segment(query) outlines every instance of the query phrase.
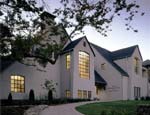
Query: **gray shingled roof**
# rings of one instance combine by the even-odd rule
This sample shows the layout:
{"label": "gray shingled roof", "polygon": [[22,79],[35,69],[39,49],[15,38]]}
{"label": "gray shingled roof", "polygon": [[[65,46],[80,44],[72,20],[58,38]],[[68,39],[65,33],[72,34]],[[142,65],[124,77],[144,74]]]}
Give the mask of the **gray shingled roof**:
{"label": "gray shingled roof", "polygon": [[127,76],[129,76],[127,72],[126,72],[118,65],[114,62],[113,63],[113,59],[111,55],[111,52],[94,44],[91,45],[105,58],[117,71],[118,69],[118,73],[119,71],[121,75],[129,77]]}
{"label": "gray shingled roof", "polygon": [[13,60],[9,58],[11,57],[1,57],[0,64],[1,68],[0,69],[1,73],[3,71],[8,67],[16,61]]}
{"label": "gray shingled roof", "polygon": [[63,50],[63,52],[67,52],[73,50],[76,45],[82,40],[82,38],[78,38],[80,39],[77,39],[73,41],[70,42]]}
{"label": "gray shingled roof", "polygon": [[150,60],[145,60],[142,65],[145,67],[150,67]]}
{"label": "gray shingled roof", "polygon": [[133,46],[126,48],[115,51],[111,52],[111,56],[113,59],[114,60],[121,59],[127,57],[131,57],[131,56],[133,53],[136,47],[138,47],[138,45],[134,45],[136,46]]}
{"label": "gray shingled roof", "polygon": [[107,85],[107,83],[97,71],[94,71],[95,79],[95,83],[98,84],[103,85]]}
{"label": "gray shingled roof", "polygon": [[85,36],[84,36],[80,38],[70,42],[63,50],[61,54],[63,54],[67,52],[72,51],[79,42],[84,38],[87,40],[87,44],[88,43],[91,50],[94,56],[95,56],[95,54],[91,46],[91,45]]}

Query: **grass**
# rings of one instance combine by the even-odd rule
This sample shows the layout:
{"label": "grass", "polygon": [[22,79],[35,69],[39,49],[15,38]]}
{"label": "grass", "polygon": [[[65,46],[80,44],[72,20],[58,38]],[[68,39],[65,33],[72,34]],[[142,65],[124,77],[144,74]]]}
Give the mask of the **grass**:
{"label": "grass", "polygon": [[112,102],[100,102],[89,104],[83,105],[76,107],[76,110],[86,115],[136,115],[136,110],[138,105],[149,104],[150,104],[150,101],[114,101]]}

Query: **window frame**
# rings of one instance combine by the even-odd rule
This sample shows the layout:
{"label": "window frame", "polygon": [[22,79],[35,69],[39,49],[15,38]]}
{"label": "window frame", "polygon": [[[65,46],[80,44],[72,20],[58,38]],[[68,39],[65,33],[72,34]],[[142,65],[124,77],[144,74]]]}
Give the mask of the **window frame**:
{"label": "window frame", "polygon": [[[13,92],[13,93],[25,93],[25,76],[19,74],[13,74],[10,76],[10,92]],[[14,87],[12,87],[12,76],[14,76],[14,77],[16,76],[24,79],[23,80],[18,80],[18,78],[16,79],[17,81],[15,81],[15,79],[13,79],[14,82],[13,85],[14,85]],[[23,81],[23,88],[21,88],[21,82]],[[14,88],[14,89],[17,88],[17,91],[14,90],[14,91],[11,89]],[[20,90],[19,92],[18,89]],[[16,85],[17,87],[15,87]],[[22,89],[23,91],[21,91]],[[19,81],[21,81],[19,82]],[[16,84],[15,83],[16,82]],[[20,86],[18,87],[18,86]]]}
{"label": "window frame", "polygon": [[80,99],[84,98],[83,97],[82,90],[78,90],[77,92],[79,100]]}
{"label": "window frame", "polygon": [[71,91],[70,90],[66,90],[65,93],[66,98],[71,98]]}
{"label": "window frame", "polygon": [[106,63],[102,63],[101,66],[101,70],[106,70]]}
{"label": "window frame", "polygon": [[[68,71],[71,67],[71,54],[69,53],[67,54],[66,55],[66,68]],[[69,57],[68,58],[68,56],[69,56]]]}
{"label": "window frame", "polygon": [[134,57],[134,72],[137,74],[139,74],[139,58],[138,57]]}
{"label": "window frame", "polygon": [[[90,54],[85,51],[80,50],[78,53],[78,67],[79,69],[78,70],[80,78],[86,79],[90,79]],[[86,57],[86,61],[85,59]],[[82,53],[84,54],[81,54]],[[86,63],[87,62],[89,63]]]}
{"label": "window frame", "polygon": [[83,90],[83,98],[86,99],[87,99],[88,95],[87,94],[87,90]]}
{"label": "window frame", "polygon": [[90,99],[92,98],[92,91],[88,91],[88,97],[87,95],[88,99]]}

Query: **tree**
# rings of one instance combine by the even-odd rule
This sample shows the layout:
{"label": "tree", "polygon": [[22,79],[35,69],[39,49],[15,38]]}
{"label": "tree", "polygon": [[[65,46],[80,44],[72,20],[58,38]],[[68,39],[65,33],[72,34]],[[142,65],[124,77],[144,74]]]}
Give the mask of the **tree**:
{"label": "tree", "polygon": [[52,80],[48,80],[46,78],[44,84],[42,84],[42,88],[47,90],[48,92],[48,98],[49,102],[51,102],[53,98],[53,92],[56,92],[56,89],[57,83],[56,83]]}
{"label": "tree", "polygon": [[[28,57],[33,58],[41,64],[46,65],[48,61],[53,64],[55,63],[64,45],[68,40],[64,38],[70,38],[74,36],[79,32],[83,32],[83,28],[86,26],[90,26],[95,28],[98,32],[107,37],[107,31],[111,30],[110,27],[111,23],[116,16],[121,16],[122,13],[128,13],[127,17],[125,17],[127,30],[132,29],[135,33],[138,30],[134,30],[130,23],[133,19],[135,15],[138,11],[139,5],[137,5],[135,1],[131,2],[127,2],[127,0],[60,0],[62,7],[55,9],[53,13],[55,15],[60,19],[58,23],[55,22],[55,17],[48,12],[44,10],[45,6],[44,0],[40,0],[44,3],[40,6],[35,0],[4,0],[0,2],[0,49],[1,47],[0,54],[1,56],[5,57],[9,55],[11,58],[20,62],[24,62],[24,59]],[[68,35],[67,35],[64,29],[58,29],[61,28],[69,28],[73,31]],[[57,42],[56,36],[58,36],[61,40],[59,43]],[[47,35],[48,27],[51,32]],[[144,13],[140,14],[144,16]]]}
{"label": "tree", "polygon": [[34,102],[35,98],[34,91],[32,88],[29,93],[29,101]]}
{"label": "tree", "polygon": [[12,96],[12,95],[13,94],[9,93],[8,97],[8,101],[11,105],[13,99]]}

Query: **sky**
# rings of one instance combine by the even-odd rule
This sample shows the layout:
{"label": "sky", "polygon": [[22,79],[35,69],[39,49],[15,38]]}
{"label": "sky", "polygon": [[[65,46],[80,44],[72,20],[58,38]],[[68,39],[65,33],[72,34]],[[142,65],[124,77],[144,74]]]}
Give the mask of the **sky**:
{"label": "sky", "polygon": [[[136,33],[132,31],[127,31],[124,25],[125,25],[123,18],[119,17],[115,18],[115,19],[112,23],[112,27],[111,25],[112,31],[107,33],[108,35],[108,37],[103,37],[100,33],[96,32],[97,31],[92,28],[88,28],[90,27],[85,28],[85,35],[89,41],[110,51],[112,51],[128,47],[135,45],[139,45],[140,50],[143,58],[143,60],[150,59],[150,0],[136,0],[140,7],[139,11],[141,12],[145,12],[144,16],[140,16],[140,14],[137,15],[134,20],[131,24],[134,28],[138,30],[138,32]],[[51,10],[56,7],[59,6],[59,0],[46,0],[47,6],[51,6],[49,8],[49,10]],[[76,39],[84,35],[79,35],[74,38],[75,39]]]}

